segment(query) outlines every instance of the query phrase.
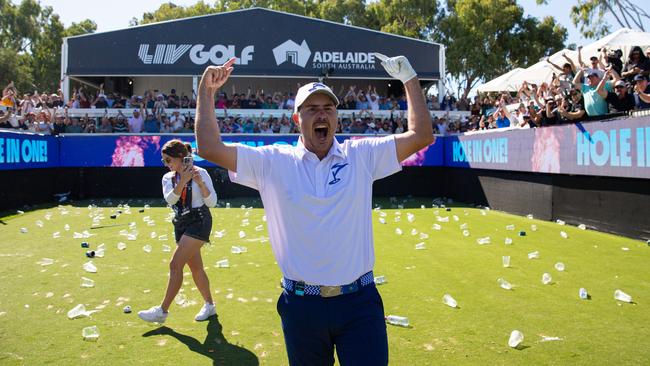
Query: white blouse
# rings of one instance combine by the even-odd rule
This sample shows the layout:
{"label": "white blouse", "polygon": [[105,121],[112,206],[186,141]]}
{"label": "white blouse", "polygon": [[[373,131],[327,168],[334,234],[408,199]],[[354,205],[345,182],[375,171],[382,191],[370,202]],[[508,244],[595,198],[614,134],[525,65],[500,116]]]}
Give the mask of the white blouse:
{"label": "white blouse", "polygon": [[[192,181],[192,208],[197,208],[203,206],[204,204],[209,207],[214,207],[217,202],[217,195],[214,189],[212,179],[206,170],[200,167],[195,166],[201,176],[203,181],[208,189],[210,193],[208,197],[204,198],[198,185],[195,181]],[[170,171],[163,176],[162,181],[163,195],[166,201],[169,205],[173,205],[177,203],[180,197],[174,193],[174,186],[172,181],[175,175],[174,171]]]}

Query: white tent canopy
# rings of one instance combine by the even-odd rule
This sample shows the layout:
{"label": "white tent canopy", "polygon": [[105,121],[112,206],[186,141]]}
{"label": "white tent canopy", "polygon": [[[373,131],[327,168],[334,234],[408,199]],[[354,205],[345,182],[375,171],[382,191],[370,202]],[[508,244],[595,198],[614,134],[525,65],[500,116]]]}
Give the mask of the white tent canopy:
{"label": "white tent canopy", "polygon": [[[630,29],[626,28],[622,28],[613,33],[582,48],[581,54],[583,62],[588,63],[589,58],[592,56],[599,56],[600,52],[597,50],[605,47],[609,50],[615,50],[620,49],[623,54],[622,61],[625,62],[631,49],[635,46],[639,46],[643,49],[650,45],[650,33]],[[577,63],[577,53],[574,59]]]}
{"label": "white tent canopy", "polygon": [[516,91],[517,87],[513,86],[510,82],[509,79],[515,76],[520,72],[524,70],[523,68],[516,68],[478,87],[477,90],[480,92],[488,92],[511,91]]}
{"label": "white tent canopy", "polygon": [[[542,60],[517,74],[515,77],[511,78],[510,82],[518,87],[525,81],[529,83],[540,84],[544,82],[551,83],[553,73],[559,74],[561,71],[556,69],[546,60]],[[548,60],[561,67],[567,60],[562,55],[564,54],[571,59],[577,58],[577,51],[567,49],[563,49],[550,56]],[[574,62],[578,68],[577,62],[574,61]]]}
{"label": "white tent canopy", "polygon": [[[524,81],[531,83],[540,84],[544,82],[551,82],[553,73],[561,72],[552,66],[545,60],[543,60],[523,70],[518,68],[496,78],[477,88],[478,92],[497,91],[516,91]],[[612,50],[620,49],[623,53],[622,61],[625,62],[631,49],[635,46],[639,46],[644,49],[650,45],[650,33],[630,29],[626,28],[622,28],[594,42],[583,47],[581,51],[582,60],[588,65],[590,56],[599,56],[600,52],[597,50],[603,47]],[[578,52],[569,49],[565,49],[550,56],[548,59],[558,66],[561,66],[568,61],[561,55],[564,53],[572,60],[576,67],[580,67],[578,60]]]}

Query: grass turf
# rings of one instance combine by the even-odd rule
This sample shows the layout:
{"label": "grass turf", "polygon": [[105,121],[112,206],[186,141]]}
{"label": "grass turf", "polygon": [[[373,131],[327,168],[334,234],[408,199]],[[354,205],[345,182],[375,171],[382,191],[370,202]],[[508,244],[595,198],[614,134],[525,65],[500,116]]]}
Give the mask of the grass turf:
{"label": "grass turf", "polygon": [[[408,198],[405,209],[395,209],[395,202],[379,199],[382,211],[373,210],[376,256],[375,275],[385,275],[388,283],[379,287],[386,313],[409,317],[411,328],[388,326],[391,365],[466,364],[644,364],[650,357],[648,342],[650,334],[650,248],[643,242],[587,230],[497,212],[461,207],[420,209],[420,204],[430,205],[430,200]],[[250,200],[231,200],[231,208],[213,208],[213,233],[225,229],[225,235],[203,249],[203,257],[220,317],[200,324],[192,320],[202,302],[187,268],[182,292],[193,305],[183,307],[173,303],[166,326],[161,328],[141,322],[134,313],[160,302],[167,280],[167,266],[171,253],[162,252],[162,244],[174,246],[172,225],[166,222],[170,209],[155,206],[140,214],[143,201],[131,201],[131,212],[110,220],[116,204],[89,209],[86,202],[73,206],[43,208],[3,219],[0,241],[0,364],[7,365],[145,364],[154,365],[178,363],[187,365],[218,364],[287,364],[280,322],[275,307],[278,294],[280,274],[268,244],[258,239],[267,236],[262,209],[242,210],[239,205],[259,204]],[[104,242],[107,246],[105,257],[94,259],[98,273],[86,273],[82,268],[86,250],[80,247],[81,241],[89,241],[91,249]],[[100,311],[87,318],[68,320],[66,312],[79,303]],[[98,327],[101,335],[97,342],[82,341],[81,329],[92,324]],[[526,337],[519,349],[508,348],[507,341],[511,330],[520,329]],[[133,242],[118,233],[135,221],[139,235]],[[612,295],[617,288],[633,296],[634,304],[617,302]],[[458,301],[459,309],[444,306],[440,298],[447,292]],[[93,215],[103,214],[102,225],[119,225],[91,230]],[[495,280],[502,276],[516,287],[511,291],[501,289]],[[245,245],[249,252],[237,255],[230,252],[231,245]],[[81,288],[81,276],[96,280],[94,288]],[[73,233],[86,230],[95,235],[87,239],[73,239]],[[592,296],[590,300],[579,300],[578,288],[585,287]],[[552,283],[544,286],[540,280],[544,271],[553,275]],[[511,255],[511,268],[502,268],[501,255]],[[490,235],[492,244],[478,246],[476,239]],[[216,260],[230,260],[230,268],[215,268]],[[467,222],[471,235],[465,238],[458,226]],[[43,258],[53,258],[55,263],[45,267],[36,263]],[[527,253],[539,250],[541,258],[528,260]],[[567,269],[561,273],[554,268],[555,262],[563,262]],[[169,237],[167,241],[151,238],[152,232]],[[128,244],[123,252],[115,248],[118,241]],[[135,312],[125,315],[122,307],[128,304]],[[436,215],[449,217],[449,222],[436,222]],[[155,221],[151,227],[142,220],[146,215]],[[420,241],[426,244],[426,250],[413,249]],[[141,249],[147,243],[153,247],[150,254]],[[503,244],[506,237],[513,238],[513,245]],[[560,230],[568,232],[568,240],[560,237]],[[239,239],[238,231],[246,231],[246,238]],[[545,342],[543,336],[562,338]],[[412,223],[407,218],[407,212],[416,216]],[[432,229],[434,222],[442,226],[440,231]],[[52,235],[57,230],[62,237],[54,239]],[[241,226],[244,219],[249,219],[249,226]],[[378,223],[383,211],[385,224]],[[514,223],[514,232],[505,228]],[[525,229],[527,236],[516,234]],[[263,224],[262,232],[254,229]],[[400,211],[400,222],[394,221]]]}

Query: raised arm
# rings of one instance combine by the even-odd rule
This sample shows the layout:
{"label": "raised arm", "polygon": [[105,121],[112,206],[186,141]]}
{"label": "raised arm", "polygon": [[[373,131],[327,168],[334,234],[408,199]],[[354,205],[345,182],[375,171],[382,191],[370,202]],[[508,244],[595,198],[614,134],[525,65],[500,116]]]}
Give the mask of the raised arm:
{"label": "raised arm", "polygon": [[573,72],[575,73],[576,71],[576,66],[571,58],[566,55],[566,53],[562,53],[562,57],[566,59],[569,64],[571,65],[572,71]]}
{"label": "raised arm", "polygon": [[582,86],[581,82],[584,72],[584,68],[581,68],[575,76],[573,80],[573,83],[574,89],[581,90],[582,88]]}
{"label": "raised arm", "polygon": [[422,91],[416,74],[409,62],[404,56],[389,57],[375,52],[375,56],[380,60],[382,65],[391,76],[400,80],[404,85],[406,93],[408,108],[408,131],[395,135],[395,139],[397,158],[400,162],[421,149],[432,144],[435,140],[433,133],[431,117],[427,108],[424,96]]}
{"label": "raised arm", "polygon": [[597,87],[597,93],[604,99],[606,99],[608,93],[606,89],[605,90],[605,86],[611,73],[611,69],[608,69],[603,76],[599,83]]}
{"label": "raised arm", "polygon": [[225,83],[232,72],[235,58],[232,58],[221,66],[210,66],[206,68],[199,84],[196,112],[196,121],[195,125],[197,148],[197,154],[203,158],[229,170],[235,172],[237,171],[237,150],[235,146],[225,145],[221,138],[220,132],[215,113],[214,102],[214,96],[217,90]]}
{"label": "raised arm", "polygon": [[563,68],[554,63],[549,59],[545,60],[554,68],[560,71],[563,71]]}
{"label": "raised arm", "polygon": [[582,58],[581,49],[582,51],[582,46],[579,46],[578,49],[578,62],[581,68],[585,68],[586,66],[583,61]]}

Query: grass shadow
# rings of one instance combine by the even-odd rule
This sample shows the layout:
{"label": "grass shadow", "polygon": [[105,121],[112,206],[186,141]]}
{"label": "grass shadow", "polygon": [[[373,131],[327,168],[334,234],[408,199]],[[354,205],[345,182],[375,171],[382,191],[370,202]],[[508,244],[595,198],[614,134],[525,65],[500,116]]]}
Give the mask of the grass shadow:
{"label": "grass shadow", "polygon": [[259,361],[256,355],[252,352],[240,346],[228,343],[222,332],[223,328],[216,315],[209,318],[207,325],[207,334],[204,342],[201,342],[195,338],[178,332],[168,327],[164,326],[147,332],[141,336],[148,337],[160,335],[167,335],[173,337],[188,347],[188,349],[204,356],[212,360],[214,365],[230,365],[253,366],[259,365]]}

